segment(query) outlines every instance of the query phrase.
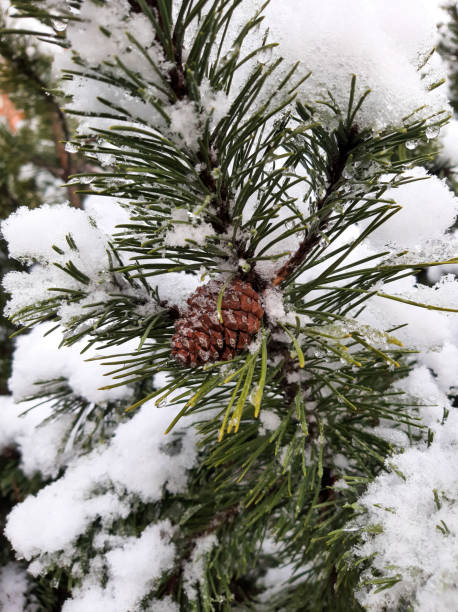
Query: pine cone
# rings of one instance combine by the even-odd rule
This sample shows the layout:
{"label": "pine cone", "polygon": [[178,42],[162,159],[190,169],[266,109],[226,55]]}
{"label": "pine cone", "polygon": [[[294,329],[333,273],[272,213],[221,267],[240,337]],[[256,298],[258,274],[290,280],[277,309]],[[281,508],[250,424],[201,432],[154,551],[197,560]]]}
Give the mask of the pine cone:
{"label": "pine cone", "polygon": [[175,333],[172,339],[172,355],[184,365],[193,367],[214,361],[231,359],[248,345],[252,336],[258,332],[264,312],[260,302],[259,296],[249,283],[237,279],[231,282],[224,291],[221,308],[223,323],[219,320],[217,308],[218,297],[223,285],[221,281],[212,281],[206,285],[200,287],[187,300],[188,308],[175,323]]}

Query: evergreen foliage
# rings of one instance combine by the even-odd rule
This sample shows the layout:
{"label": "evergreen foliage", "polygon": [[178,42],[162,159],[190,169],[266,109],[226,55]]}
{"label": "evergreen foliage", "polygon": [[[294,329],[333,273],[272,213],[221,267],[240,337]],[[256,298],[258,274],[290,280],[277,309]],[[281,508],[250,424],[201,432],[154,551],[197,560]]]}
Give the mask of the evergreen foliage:
{"label": "evergreen foliage", "polygon": [[[457,312],[456,304],[433,305],[399,296],[389,285],[457,259],[433,260],[414,252],[386,250],[360,257],[358,249],[368,237],[401,210],[386,193],[410,183],[413,165],[433,166],[437,150],[425,146],[412,150],[411,142],[427,141],[427,131],[442,127],[449,119],[447,112],[413,113],[399,126],[377,132],[360,126],[359,115],[370,92],[359,94],[357,75],[348,82],[348,106],[340,108],[329,90],[328,98],[311,104],[297,95],[307,78],[295,66],[286,70],[266,34],[255,49],[245,44],[262,25],[262,8],[234,34],[232,23],[242,0],[129,0],[132,14],[147,17],[155,38],[146,46],[126,24],[129,46],[150,70],[137,70],[121,54],[92,64],[67,38],[61,24],[78,21],[81,2],[13,1],[21,16],[37,18],[47,28],[37,36],[73,54],[74,66],[64,71],[66,81],[82,79],[98,103],[81,109],[51,80],[49,59],[40,55],[32,61],[27,52],[30,31],[5,30],[0,45],[0,87],[27,115],[40,117],[38,130],[23,127],[15,135],[2,128],[1,137],[18,151],[4,171],[5,212],[26,201],[33,207],[44,202],[34,181],[20,181],[20,169],[26,161],[46,168],[65,183],[66,197],[77,208],[86,195],[114,198],[128,210],[129,220],[118,225],[107,246],[108,272],[90,274],[79,238],[62,227],[62,241],[53,245],[54,261],[24,254],[22,261],[43,269],[58,268],[63,285],[49,286],[45,296],[11,312],[12,321],[26,329],[45,323],[62,346],[102,350],[90,363],[106,370],[107,390],[127,386],[131,397],[96,403],[76,393],[65,377],[42,381],[25,399],[52,405],[51,419],[69,418],[61,449],[72,442],[76,456],[95,456],[115,435],[119,424],[130,424],[142,405],[170,410],[164,450],[172,464],[194,426],[197,431],[197,457],[184,488],[168,489],[151,501],[115,490],[130,509],[106,527],[99,516],[77,539],[75,555],[36,554],[43,575],[32,591],[44,610],[56,610],[81,586],[100,550],[100,536],[140,538],[151,526],[169,524],[175,557],[137,605],[139,610],[175,601],[179,610],[362,610],[354,594],[371,559],[355,560],[352,551],[362,532],[352,526],[362,512],[357,499],[404,445],[379,433],[382,426],[407,435],[407,445],[434,437],[422,420],[421,403],[396,385],[412,371],[416,353],[397,338],[398,329],[377,329],[358,319],[373,296],[431,311]],[[243,279],[264,297],[265,315],[257,340],[232,360],[185,369],[171,358],[170,345],[183,304],[181,295],[163,297],[163,286],[173,283],[177,272],[197,281]],[[3,455],[0,482],[5,513],[22,496],[35,493],[47,483],[23,478],[14,449]],[[263,578],[270,569],[288,565],[292,580],[266,599]],[[206,544],[199,578],[188,571],[203,540]],[[399,578],[374,575],[369,585],[387,589]],[[98,569],[102,587],[110,581],[108,561]],[[49,138],[49,125],[54,131],[49,148],[37,152],[36,145]],[[90,132],[73,129],[81,118],[94,126]],[[101,26],[101,35],[109,39],[113,34]],[[220,99],[225,101],[225,113],[219,113]],[[115,488],[107,479],[105,493]],[[104,98],[104,86],[114,94]],[[110,155],[108,167],[100,161]]]}

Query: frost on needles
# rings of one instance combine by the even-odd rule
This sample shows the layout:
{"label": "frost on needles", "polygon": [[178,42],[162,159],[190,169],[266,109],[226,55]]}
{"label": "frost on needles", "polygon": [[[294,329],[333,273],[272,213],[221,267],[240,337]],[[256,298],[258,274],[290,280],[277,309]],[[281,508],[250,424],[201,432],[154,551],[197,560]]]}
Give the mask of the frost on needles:
{"label": "frost on needles", "polygon": [[[458,205],[451,183],[430,172],[437,135],[450,118],[446,87],[440,87],[448,67],[435,50],[440,9],[427,1],[405,0],[392,6],[382,2],[273,0],[265,5],[252,0],[1,1],[12,46],[33,30],[53,63],[48,87],[71,126],[64,153],[84,161],[80,171],[69,178],[72,202],[51,201],[31,210],[23,201],[1,226],[11,256],[23,266],[5,275],[6,312],[24,332],[17,337],[10,391],[0,402],[0,450],[15,453],[15,474],[38,481],[29,495],[12,506],[4,529],[18,559],[0,568],[0,605],[35,610],[45,595],[64,611],[311,610],[454,609],[458,601],[452,566],[456,565],[456,483],[454,477],[458,335],[457,237],[453,231]],[[183,349],[220,341],[218,359],[174,360],[171,339]],[[247,334],[255,294],[259,325]],[[453,159],[447,137],[442,155]],[[19,29],[23,18],[31,29]]]}

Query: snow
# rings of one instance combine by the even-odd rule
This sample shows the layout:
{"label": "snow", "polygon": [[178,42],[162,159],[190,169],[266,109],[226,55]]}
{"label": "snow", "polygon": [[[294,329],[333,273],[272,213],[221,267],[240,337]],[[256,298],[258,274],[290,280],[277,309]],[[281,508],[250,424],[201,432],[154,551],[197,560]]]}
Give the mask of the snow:
{"label": "snow", "polygon": [[[168,520],[150,523],[137,537],[123,533],[122,521],[134,515],[139,505],[159,503],[163,495],[185,494],[190,470],[198,464],[197,435],[192,418],[184,418],[167,438],[163,433],[179,409],[172,400],[182,388],[159,407],[153,399],[118,424],[111,437],[84,454],[76,447],[62,449],[73,418],[67,414],[40,424],[54,412],[50,401],[20,417],[33,403],[14,404],[12,398],[0,397],[0,448],[17,447],[26,477],[40,472],[52,482],[14,507],[8,518],[6,534],[20,557],[29,561],[32,574],[46,573],[51,564],[71,567],[78,555],[79,537],[87,535],[94,552],[89,569],[62,608],[66,612],[106,609],[115,612],[137,609],[161,576],[175,565],[174,525]],[[457,565],[457,478],[455,473],[458,419],[448,396],[458,390],[458,314],[429,310],[374,296],[358,319],[341,327],[363,329],[377,345],[384,343],[383,331],[408,322],[407,326],[393,333],[408,348],[419,349],[411,372],[395,388],[406,392],[405,407],[436,432],[430,449],[422,441],[409,449],[407,434],[383,421],[370,431],[407,451],[389,459],[407,478],[405,483],[394,469],[378,476],[359,502],[369,511],[361,525],[382,524],[384,533],[366,537],[357,554],[376,554],[374,565],[383,575],[388,565],[398,567],[404,579],[389,592],[360,591],[360,602],[370,610],[394,609],[404,596],[421,610],[458,609],[458,596],[453,573]],[[416,120],[447,108],[445,87],[429,90],[445,73],[437,52],[424,68],[418,69],[436,42],[437,5],[427,0],[400,0],[386,4],[359,0],[283,0],[272,0],[265,10],[265,19],[248,44],[259,44],[266,26],[278,48],[261,56],[263,62],[282,55],[286,60],[277,75],[252,103],[259,108],[291,65],[300,60],[298,77],[312,70],[312,75],[298,90],[299,101],[315,102],[331,93],[345,114],[352,75],[356,75],[356,99],[370,87],[371,91],[357,117],[358,127],[378,131],[404,125],[404,118],[416,109]],[[19,208],[1,227],[12,257],[31,265],[30,271],[8,273],[3,286],[11,295],[7,314],[57,295],[48,291],[50,287],[84,290],[89,294],[77,303],[59,305],[60,329],[45,337],[49,326],[41,325],[17,339],[10,387],[15,399],[23,400],[39,392],[50,393],[54,384],[36,385],[40,381],[62,379],[73,394],[93,405],[132,401],[132,387],[98,390],[111,382],[100,363],[84,361],[92,356],[135,351],[139,339],[113,349],[80,353],[86,341],[58,349],[63,332],[93,301],[108,302],[110,293],[137,290],[115,287],[106,250],[129,221],[129,208],[150,202],[120,204],[116,198],[92,195],[85,200],[84,210],[76,210],[53,195],[55,184],[32,167],[24,166],[21,175],[37,176],[49,203],[37,209]],[[195,157],[202,125],[209,121],[210,129],[227,114],[243,77],[256,61],[245,64],[229,93],[213,91],[206,77],[202,84],[200,105],[186,98],[172,102],[154,87],[161,79],[125,35],[132,32],[166,76],[170,68],[154,39],[153,27],[143,14],[130,15],[128,0],[109,0],[103,4],[82,0],[78,21],[58,20],[53,26],[64,33],[69,48],[54,53],[54,75],[75,67],[74,54],[83,62],[82,74],[61,82],[63,91],[72,98],[71,107],[89,114],[111,112],[102,98],[122,108],[124,126],[148,125],[175,147]],[[388,250],[393,261],[429,253],[456,257],[457,234],[448,233],[458,214],[457,199],[442,181],[420,168],[411,168],[403,179],[419,179],[397,186],[394,175],[381,177],[390,187],[383,196],[402,209],[352,252],[345,264]],[[449,273],[457,268],[439,267],[429,274],[438,283],[432,287],[416,285],[412,277],[372,288],[427,305],[457,307],[458,281]],[[163,240],[164,252],[194,243],[203,248],[215,229],[183,208],[172,209]],[[182,272],[148,277],[147,282],[163,300],[182,309],[203,278]],[[220,544],[215,533],[200,537],[183,566],[184,590],[192,601],[212,550]],[[28,579],[15,565],[0,569],[0,608],[22,610]],[[263,305],[270,323],[296,323],[295,314],[280,291],[269,287],[262,294]],[[147,77],[149,84],[129,91],[96,79],[103,72],[127,78],[116,57],[131,70]],[[441,160],[458,167],[456,120],[440,132]],[[306,215],[310,208],[308,176],[284,191],[282,196]],[[269,570],[263,581],[268,596],[285,585],[293,570],[288,563]],[[290,227],[291,210],[283,205],[277,212],[278,229],[258,245],[256,253]],[[274,256],[295,251],[299,236],[293,234],[271,245],[265,255]],[[281,419],[274,410],[260,410],[260,436],[278,428]],[[255,263],[255,271],[268,282],[287,256]],[[109,128],[119,120],[88,116],[77,126],[78,133],[87,134],[91,127]],[[87,287],[53,266],[71,261],[89,278]],[[169,597],[151,602],[151,611],[178,612],[177,606]],[[344,231],[332,248],[352,243],[365,225]],[[242,225],[250,219],[264,194],[254,194],[243,213]],[[135,313],[144,317],[158,311],[156,303],[146,298]],[[315,279],[331,261],[309,268],[297,281]],[[323,104],[315,115],[331,128],[337,124]],[[238,9],[242,18],[259,6],[258,0],[246,0]],[[307,370],[288,374],[288,382],[307,383]],[[348,469],[348,456],[333,456],[335,467]],[[98,154],[101,164],[114,164],[114,154]],[[168,118],[156,111],[152,98],[158,97]],[[46,6],[61,12],[62,2],[47,0]],[[235,257],[226,267],[252,263]],[[285,445],[277,457],[282,464],[288,450]],[[78,247],[75,251],[65,238],[69,233]],[[436,526],[445,524],[451,533],[446,535]],[[167,382],[165,372],[154,383]],[[259,350],[259,338],[249,349]],[[437,489],[441,507],[433,499]],[[312,320],[302,315],[302,325]],[[81,568],[71,568],[76,577]],[[123,262],[132,254],[122,253]],[[239,51],[223,48],[222,53]]]}
{"label": "snow", "polygon": [[[73,460],[62,477],[40,490],[36,496],[30,496],[23,502],[15,506],[8,518],[5,532],[19,555],[29,560],[38,555],[57,553],[61,551],[72,553],[77,538],[85,532],[92,522],[99,518],[104,529],[109,529],[115,519],[128,517],[134,497],[139,498],[146,503],[160,500],[164,485],[172,494],[185,491],[187,480],[187,470],[191,468],[196,460],[195,433],[189,417],[180,423],[181,427],[167,439],[163,433],[174,417],[172,407],[159,408],[150,400],[127,422],[119,425],[111,443]],[[35,517],[33,523],[27,519],[31,516]]]}
{"label": "snow", "polygon": [[164,241],[165,245],[173,247],[187,247],[191,246],[190,241],[195,242],[197,245],[204,246],[207,237],[214,236],[214,231],[210,224],[202,222],[198,225],[192,225],[190,219],[189,213],[184,208],[176,208],[171,213],[171,228],[168,230]]}
{"label": "snow", "polygon": [[[436,244],[432,243],[430,245],[426,244],[425,254],[420,254],[419,259],[433,261],[439,261],[457,260],[458,246],[458,230],[447,232],[442,241],[440,241]],[[429,268],[427,271],[428,282],[432,283],[437,283],[443,276],[453,274],[458,278],[458,263],[451,263],[449,264],[443,264]]]}
{"label": "snow", "polygon": [[[284,589],[291,588],[291,583],[294,579],[296,567],[294,563],[287,563],[281,562],[273,567],[268,567],[266,573],[259,581],[261,587],[266,589],[260,593],[259,600],[267,605],[271,604],[273,597]],[[278,563],[277,559],[281,559],[282,547],[282,543],[269,536],[265,538],[262,543],[262,554],[270,556],[274,559],[274,563]],[[303,566],[300,570],[306,570]]]}
{"label": "snow", "polygon": [[262,586],[266,589],[261,595],[261,601],[266,602],[270,602],[271,598],[276,594],[282,592],[282,590],[290,588],[290,581],[294,574],[295,567],[293,563],[288,563],[290,564],[281,565],[277,567],[269,568],[262,580]]}
{"label": "snow", "polygon": [[[46,477],[56,477],[59,471],[69,461],[71,454],[63,448],[65,438],[71,426],[72,419],[70,415],[44,422],[42,420],[38,421],[37,416],[33,413],[37,410],[34,405],[31,409],[29,422],[35,420],[36,424],[28,427],[20,428],[19,432],[15,437],[15,443],[18,447],[21,457],[21,468],[25,475],[30,477],[39,472]],[[21,414],[27,406],[21,404],[15,406],[17,412]],[[52,413],[52,407],[49,403],[46,407],[48,412],[48,418]],[[18,418],[20,426],[22,417]]]}
{"label": "snow", "polygon": [[[97,114],[107,113],[114,115],[115,119],[100,117],[91,117],[80,122],[77,130],[79,134],[84,135],[91,133],[91,128],[108,129],[114,124],[127,123],[135,127],[143,127],[137,124],[151,124],[162,129],[165,125],[165,120],[162,115],[157,112],[152,105],[148,104],[140,97],[129,94],[125,90],[110,83],[100,81],[95,78],[90,79],[85,76],[74,75],[72,80],[62,80],[62,88],[66,95],[71,98],[72,102],[67,104],[67,108],[76,110],[85,109]],[[109,101],[111,105],[123,109],[123,112],[117,111],[103,102],[103,100]],[[73,69],[76,67],[70,64],[69,69]],[[137,53],[135,59],[139,58]],[[105,43],[101,40],[100,44]]]}
{"label": "snow", "polygon": [[64,378],[75,395],[83,398],[90,402],[100,403],[110,401],[129,399],[133,390],[128,386],[121,386],[113,389],[99,390],[99,387],[109,385],[111,380],[105,376],[107,369],[99,361],[91,362],[86,360],[96,357],[108,356],[112,354],[135,352],[138,342],[134,340],[109,349],[99,350],[90,349],[81,355],[81,352],[86,344],[84,340],[77,342],[71,346],[58,348],[63,336],[57,330],[50,334],[45,335],[54,326],[49,324],[42,324],[37,326],[26,335],[22,335],[17,338],[14,356],[12,375],[9,382],[9,386],[14,398],[18,401],[52,390],[56,384],[52,382],[42,385],[36,383]]}
{"label": "snow", "polygon": [[[453,274],[458,278],[458,264],[445,264],[443,265],[435,266],[428,269],[427,274],[428,280],[433,283],[435,283],[440,280],[443,275],[449,274]],[[455,239],[457,236],[455,232]]]}
{"label": "snow", "polygon": [[230,97],[224,91],[215,91],[211,86],[208,79],[204,79],[201,85],[201,95],[202,99],[201,102],[207,115],[211,117],[213,123],[218,124],[221,119],[227,115],[230,109],[231,101]]}
{"label": "snow", "polygon": [[268,288],[262,293],[262,305],[269,320],[274,324],[281,322],[285,322],[287,318],[287,314],[284,305],[282,292],[276,289]]}
{"label": "snow", "polygon": [[[52,173],[45,169],[40,168],[31,163],[27,163],[20,167],[18,175],[18,179],[22,181],[27,181],[33,179],[35,183],[36,189],[42,201],[52,201],[56,203],[65,203],[67,194],[64,188],[62,188],[64,183],[63,180],[53,175]],[[48,143],[52,146],[48,148],[54,148],[54,143]],[[33,123],[29,126],[33,129]],[[42,146],[46,147],[45,143],[42,143]]]}
{"label": "snow", "polygon": [[265,409],[261,409],[259,416],[259,419],[262,426],[266,431],[276,431],[280,424],[281,424],[281,420],[279,416],[274,412],[270,410]]}
{"label": "snow", "polygon": [[458,119],[452,119],[447,125],[442,128],[440,136],[440,143],[442,146],[438,160],[454,168],[458,165]]}
{"label": "snow", "polygon": [[380,438],[385,440],[399,451],[399,452],[407,446],[409,445],[409,437],[404,431],[395,429],[392,428],[392,423],[387,421],[386,426],[380,425],[375,427],[371,430],[373,434]]}
{"label": "snow", "polygon": [[[65,327],[71,326],[80,318],[86,319],[91,312],[98,319],[101,313],[96,305],[108,302],[113,294],[125,293],[130,297],[134,296],[141,299],[144,309],[154,312],[157,308],[149,293],[143,289],[135,289],[121,276],[111,272],[111,262],[108,254],[109,244],[120,231],[115,226],[129,222],[128,212],[113,198],[90,196],[87,202],[87,210],[74,209],[68,205],[47,205],[31,210],[21,207],[2,224],[3,235],[7,241],[11,256],[34,265],[26,272],[9,272],[3,279],[3,287],[11,295],[4,312],[8,315],[15,315],[22,309],[54,298],[61,324]],[[87,278],[86,282],[80,281],[63,270],[70,262]],[[68,302],[68,290],[83,292],[82,297],[77,301]],[[27,322],[27,313],[22,313],[17,322]],[[130,253],[126,254],[122,254],[127,261]],[[50,289],[64,290],[59,293]]]}
{"label": "snow", "polygon": [[148,526],[139,537],[128,537],[123,539],[122,543],[104,555],[104,560],[108,573],[108,581],[104,588],[90,578],[83,581],[83,585],[75,589],[72,599],[66,601],[62,608],[63,612],[85,612],[89,610],[99,610],[106,609],[112,612],[126,612],[130,610],[139,609],[140,602],[146,596],[162,573],[172,567],[174,561],[175,547],[169,540],[172,533],[172,527],[169,521],[165,520]]}
{"label": "snow", "polygon": [[458,394],[458,346],[446,341],[439,351],[430,351],[422,356],[422,362],[432,370],[435,374],[436,383],[441,391],[445,393],[454,393]]}
{"label": "snow", "polygon": [[26,600],[27,592],[29,588],[29,584],[27,576],[24,570],[17,564],[11,562],[0,568],[0,609],[3,612],[23,612],[25,611],[32,612],[39,609],[33,605],[26,605]]}
{"label": "snow", "polygon": [[[79,21],[69,21],[66,28],[66,36],[72,46],[83,59],[94,64],[99,64],[109,57],[113,57],[121,53],[128,56],[133,53],[125,32],[130,31],[143,46],[148,47],[153,43],[153,28],[145,15],[141,14],[129,15],[130,8],[127,0],[118,0],[110,3],[109,11],[105,7],[86,1],[82,3],[78,15]],[[100,31],[104,27],[110,34],[109,36]]]}
{"label": "snow", "polygon": [[[104,526],[109,525],[117,518],[126,518],[130,510],[129,504],[120,500],[116,494],[108,492],[94,495],[88,499],[87,479],[82,469],[78,470],[70,468],[66,477],[41,489],[37,496],[29,496],[24,502],[15,506],[8,518],[5,534],[13,542],[18,555],[29,560],[43,551],[54,553],[69,547],[79,535],[83,534],[92,522],[100,518]],[[93,466],[87,462],[82,462],[82,467],[89,469]],[[29,519],[32,515],[35,518],[32,525]]]}
{"label": "snow", "polygon": [[150,608],[150,612],[180,612],[178,604],[175,603],[170,596],[167,596],[162,599],[153,601]]}
{"label": "snow", "polygon": [[[295,252],[298,246],[298,237],[302,235],[297,233],[284,237],[285,230],[291,230],[297,221],[289,207],[276,204],[273,222],[276,228],[271,228],[268,234],[259,241],[255,251],[257,255],[276,257],[274,261],[268,259],[257,261],[255,265],[256,272],[265,280],[270,282],[276,272],[291,254]],[[285,188],[284,197],[306,217],[311,214],[310,205],[309,182],[310,178],[306,175],[297,178],[303,178]],[[244,223],[248,223],[255,213],[259,213],[258,207],[262,205],[263,191],[252,193],[243,210],[243,217]],[[271,164],[273,169],[276,164]]]}
{"label": "snow", "polygon": [[158,276],[154,276],[147,278],[151,287],[157,289],[160,299],[166,301],[168,304],[175,305],[181,310],[186,309],[186,302],[189,296],[194,293],[198,286],[202,284],[198,275],[190,274],[183,272],[169,272]]}
{"label": "snow", "polygon": [[[435,47],[437,10],[429,0],[404,0],[394,3],[373,3],[362,0],[308,0],[305,11],[303,0],[283,0],[280,11],[277,1],[271,2],[265,10],[264,26],[269,28],[271,40],[279,43],[278,53],[286,59],[286,69],[300,60],[299,77],[312,71],[312,76],[299,88],[299,99],[309,102],[326,99],[329,90],[344,113],[347,109],[352,75],[357,75],[356,100],[368,89],[372,91],[358,114],[358,126],[380,131],[388,126],[402,125],[404,118],[420,107],[427,106],[417,116],[440,111],[447,107],[446,91],[440,88],[428,92],[428,86],[444,77],[445,73],[436,54],[434,69],[418,71],[423,57]],[[323,107],[322,116],[329,116]]]}
{"label": "snow", "polygon": [[[10,256],[30,264],[36,262],[29,272],[11,272],[5,275],[3,282],[6,291],[12,294],[6,308],[6,314],[12,314],[24,307],[56,296],[49,292],[49,288],[81,289],[81,283],[55,265],[65,266],[69,260],[99,288],[101,282],[109,283],[109,260],[107,254],[107,236],[100,231],[86,212],[65,204],[45,205],[31,210],[25,207],[21,207],[2,223],[1,227],[4,238],[7,242]],[[76,246],[77,251],[67,242],[68,235]],[[53,246],[57,247],[59,251],[54,250]]]}
{"label": "snow", "polygon": [[89,217],[84,211],[74,208],[69,205],[52,205],[45,204],[39,208],[31,209],[23,206],[18,209],[3,222],[1,227],[4,238],[8,243],[9,253],[12,258],[31,262],[35,261],[46,262],[58,260],[58,253],[52,248],[53,244],[68,251],[65,241],[66,234],[71,235],[81,252],[91,253],[91,265],[97,261],[106,261],[106,244],[97,229],[91,222]]}
{"label": "snow", "polygon": [[98,228],[105,234],[110,237],[122,230],[116,228],[116,226],[129,223],[130,216],[128,210],[113,198],[105,196],[94,195],[90,195],[84,199],[84,209],[89,216],[95,221]]}
{"label": "snow", "polygon": [[79,284],[75,280],[65,273],[55,268],[49,266],[43,267],[37,265],[32,267],[29,272],[19,272],[15,271],[7,273],[3,278],[2,284],[5,292],[11,296],[8,301],[4,313],[7,316],[15,315],[22,309],[36,304],[41,301],[50,299],[51,295],[48,288],[53,287],[57,287],[67,289],[80,289]]}
{"label": "snow", "polygon": [[424,168],[416,167],[408,171],[405,178],[413,181],[387,190],[383,196],[384,200],[391,200],[403,208],[369,235],[369,241],[377,250],[384,251],[387,244],[399,249],[409,249],[421,246],[424,242],[442,238],[446,231],[452,226],[458,215],[458,199],[448,188],[444,181],[435,176],[429,176]]}
{"label": "snow", "polygon": [[12,396],[1,396],[0,397],[0,421],[1,425],[0,432],[0,450],[2,451],[14,443],[17,432],[20,429],[18,423],[16,423],[17,415],[17,410],[11,397]]}
{"label": "snow", "polygon": [[[53,71],[57,79],[68,71],[81,70],[81,66],[75,66],[73,60],[81,61],[90,68],[81,75],[77,74],[61,80],[61,88],[72,100],[69,107],[84,112],[103,113],[107,112],[118,116],[117,125],[121,122],[148,125],[165,132],[178,147],[198,151],[199,127],[209,119],[216,124],[227,112],[229,105],[226,95],[222,92],[213,91],[208,80],[204,81],[202,92],[203,101],[199,108],[192,100],[185,98],[170,103],[168,97],[157,88],[164,84],[145,56],[129,38],[129,33],[152,60],[164,77],[168,78],[171,65],[165,58],[163,51],[154,39],[154,30],[148,18],[141,13],[132,13],[127,0],[100,5],[84,0],[81,4],[77,21],[62,20],[67,44],[72,51],[54,54]],[[135,81],[130,91],[99,79],[100,66],[108,61],[112,64],[107,71],[111,76],[126,78],[126,71],[116,64],[119,57],[127,70],[148,77],[141,89]],[[80,121],[77,133],[85,135],[98,128],[109,129],[114,120],[98,117],[89,117]],[[157,110],[156,100],[163,108],[162,113]],[[123,109],[119,112],[109,105]]]}
{"label": "snow", "polygon": [[[391,588],[377,592],[375,588],[361,590],[357,595],[362,606],[375,612],[387,609],[396,609],[401,600],[406,599],[418,612],[429,612],[433,610],[453,610],[458,608],[458,590],[456,582],[456,569],[458,562],[458,479],[455,467],[458,442],[458,411],[452,410],[445,424],[436,426],[434,441],[430,447],[422,446],[411,448],[389,460],[393,468],[377,477],[359,501],[368,510],[363,526],[379,525],[382,532],[375,535],[366,534],[361,545],[354,552],[359,556],[364,557],[375,554],[373,565],[382,577],[400,574],[401,580]],[[371,578],[370,569],[363,572],[362,581]]]}
{"label": "snow", "polygon": [[[416,348],[422,350],[439,349],[453,334],[457,313],[442,312],[419,307],[382,297],[374,296],[367,301],[366,309],[358,318],[359,322],[381,330],[388,330],[407,323],[408,325],[392,333],[407,348]],[[432,288],[426,286],[416,285],[414,277],[408,277],[385,285],[377,286],[378,292],[429,305],[433,305],[454,308],[458,286],[457,281],[448,280],[443,285],[439,284]]]}
{"label": "snow", "polygon": [[9,447],[17,448],[21,457],[21,469],[28,477],[32,477],[36,472],[40,472],[45,476],[55,476],[68,459],[65,453],[61,453],[62,441],[69,427],[69,417],[62,417],[58,420],[45,421],[52,413],[52,404],[44,403],[37,407],[35,402],[26,402],[19,404],[15,404],[11,396],[0,396],[0,451]]}
{"label": "snow", "polygon": [[[52,34],[54,30],[36,19],[32,18],[25,18],[17,19],[13,17],[17,14],[17,9],[11,5],[11,0],[0,0],[0,11],[8,29],[24,29],[33,32],[38,32],[44,34]],[[50,45],[36,37],[28,37],[26,50],[27,54],[30,58],[37,57],[38,51],[40,55],[46,55],[50,54]]]}
{"label": "snow", "polygon": [[[106,458],[102,460],[111,463],[109,473],[111,478],[129,491],[139,496],[145,503],[158,500],[161,494],[161,489],[165,485],[170,492],[176,494],[185,490],[187,481],[187,470],[192,468],[196,460],[197,452],[195,447],[196,433],[191,424],[190,418],[180,421],[180,427],[168,436],[164,438],[164,432],[173,419],[178,406],[174,406],[169,398],[171,405],[162,405],[160,409],[152,402],[145,403],[141,410],[127,423],[119,426],[115,436],[107,452]],[[176,439],[176,453],[169,447]]]}
{"label": "snow", "polygon": [[[458,281],[453,274],[448,274],[443,276],[434,286],[430,287],[419,283],[409,292],[403,292],[403,297],[415,299],[420,303],[441,308],[449,308],[453,310],[458,298]],[[454,320],[454,313],[450,317]]]}
{"label": "snow", "polygon": [[195,136],[199,133],[200,119],[198,113],[195,108],[193,103],[189,100],[183,99],[168,108],[168,113],[170,120],[170,130],[180,136],[186,146],[195,151],[198,151],[198,142]]}
{"label": "snow", "polygon": [[395,387],[407,394],[407,402],[411,397],[418,403],[418,411],[423,425],[432,428],[436,426],[440,423],[446,413],[451,410],[451,402],[444,392],[439,388],[430,370],[424,365],[418,365],[411,370],[408,376],[395,383]]}
{"label": "snow", "polygon": [[218,545],[218,540],[215,534],[210,534],[200,538],[195,541],[190,561],[185,564],[183,576],[185,593],[191,602],[197,598],[198,598],[198,591],[195,585],[201,581],[202,581],[205,569],[205,564],[206,560],[213,548]]}

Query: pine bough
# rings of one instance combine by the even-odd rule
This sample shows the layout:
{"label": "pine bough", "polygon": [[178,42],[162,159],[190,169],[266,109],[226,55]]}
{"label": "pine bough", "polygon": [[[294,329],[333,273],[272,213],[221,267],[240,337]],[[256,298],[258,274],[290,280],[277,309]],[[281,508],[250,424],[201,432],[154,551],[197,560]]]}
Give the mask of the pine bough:
{"label": "pine bough", "polygon": [[[430,609],[432,588],[448,610],[458,597],[449,565],[455,562],[450,543],[440,571],[420,565],[405,542],[398,558],[389,552],[409,522],[422,521],[425,541],[457,538],[449,519],[457,511],[449,477],[436,484],[434,465],[453,460],[451,434],[446,434],[454,383],[446,365],[457,357],[456,280],[444,276],[435,287],[417,284],[415,278],[434,266],[456,263],[456,239],[445,234],[458,214],[456,200],[441,180],[429,177],[422,167],[432,155],[418,144],[434,137],[449,117],[427,76],[427,53],[412,68],[412,88],[425,102],[417,109],[415,96],[395,106],[391,123],[378,113],[380,90],[365,89],[372,74],[309,74],[306,61],[273,38],[285,16],[275,0],[262,8],[242,0],[14,1],[18,16],[36,18],[43,26],[37,35],[51,47],[60,89],[66,115],[78,117],[78,127],[66,149],[83,153],[91,170],[71,177],[80,197],[87,195],[84,210],[53,203],[31,211],[22,207],[2,225],[12,256],[31,266],[27,272],[12,272],[5,277],[9,316],[30,333],[18,336],[11,387],[16,399],[32,402],[20,429],[10,399],[4,401],[5,442],[20,447],[27,475],[39,469],[49,484],[13,508],[5,532],[31,573],[67,595],[62,610],[299,610]],[[186,368],[170,355],[175,322],[196,289],[214,279],[225,287],[238,278],[262,296],[262,327],[248,346],[230,359]],[[406,515],[412,496],[429,498],[418,514]],[[428,490],[411,483],[424,468],[428,474]],[[284,3],[286,16],[296,2]],[[319,97],[320,77],[327,82]]]}

